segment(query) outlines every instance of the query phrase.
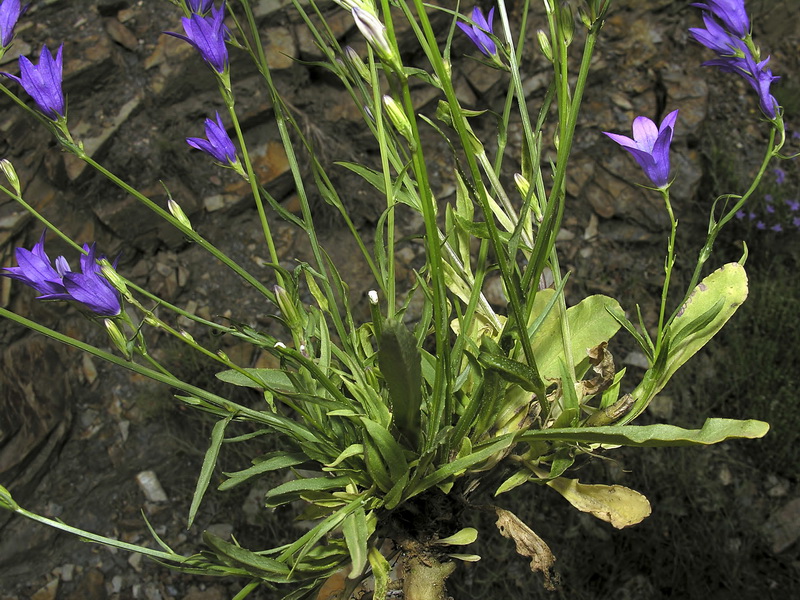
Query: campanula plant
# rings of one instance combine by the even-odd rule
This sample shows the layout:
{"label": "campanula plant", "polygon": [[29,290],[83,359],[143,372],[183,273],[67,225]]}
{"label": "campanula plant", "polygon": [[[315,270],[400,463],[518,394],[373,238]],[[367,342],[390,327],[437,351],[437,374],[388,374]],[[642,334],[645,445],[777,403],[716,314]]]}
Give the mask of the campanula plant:
{"label": "campanula plant", "polygon": [[[556,241],[569,207],[566,192],[574,136],[594,52],[612,1],[588,0],[571,4],[543,0],[545,21],[536,36],[541,54],[552,67],[550,88],[537,115],[531,115],[521,75],[530,6],[523,1],[520,23],[511,21],[504,0],[484,12],[476,6],[468,15],[415,0],[336,0],[338,8],[365,40],[362,52],[342,47],[315,3],[292,3],[323,56],[316,64],[341,82],[373,138],[374,161],[325,164],[273,78],[257,19],[248,0],[236,4],[171,0],[183,13],[184,34],[166,32],[190,44],[210,67],[205,75],[217,82],[228,128],[219,112],[205,122],[205,138],[187,137],[186,142],[235,172],[250,186],[272,275],[258,278],[199,233],[171,194],[166,209],[92,159],[71,136],[61,89],[62,45],[55,59],[44,49],[38,68],[21,58],[19,82],[32,97],[61,146],[128,193],[259,292],[282,328],[277,335],[249,325],[251,314],[223,320],[201,318],[136,285],[88,245],[78,244],[26,202],[11,163],[1,163],[10,185],[1,189],[82,255],[79,274],[61,256],[53,263],[44,251],[44,237],[30,250],[21,247],[3,274],[35,288],[43,300],[72,300],[101,321],[116,352],[107,352],[0,308],[1,316],[172,388],[177,400],[216,419],[187,518],[191,526],[211,485],[222,491],[252,484],[279,471],[292,473],[263,495],[265,508],[298,506],[312,527],[285,546],[246,548],[205,531],[202,551],[182,556],[157,537],[160,551],[93,534],[27,510],[0,486],[0,507],[101,544],[138,552],[192,573],[243,578],[240,599],[260,588],[280,588],[287,600],[315,597],[322,584],[335,598],[386,598],[400,590],[405,600],[444,600],[448,576],[463,562],[480,558],[466,547],[480,535],[461,521],[461,511],[478,507],[495,514],[498,529],[552,589],[554,556],[542,538],[494,498],[522,485],[546,485],[577,509],[621,528],[637,524],[651,513],[647,497],[623,486],[578,482],[572,468],[578,457],[616,446],[702,445],[766,435],[768,424],[752,420],[708,419],[700,429],[632,424],[680,368],[718,332],[748,295],[744,260],[705,271],[718,233],[743,207],[780,153],[786,136],[781,108],[769,90],[775,78],[754,46],[742,1],[698,2],[706,28],[692,30],[695,39],[718,54],[710,63],[745,78],[755,89],[770,137],[764,160],[745,193],[723,195],[712,206],[708,233],[687,289],[676,290],[670,278],[678,256],[670,186],[681,174],[670,169],[670,145],[680,125],[678,105],[657,124],[644,115],[632,120],[632,137],[604,132],[641,165],[650,192],[661,194],[671,224],[657,323],[627,317],[642,312],[607,295],[590,295],[569,306]],[[259,180],[236,109],[235,69],[228,57],[232,48],[254,61],[269,99],[300,209],[289,213]],[[460,39],[491,59],[479,67],[501,69],[506,104],[493,114],[499,135],[485,141],[475,130],[477,111],[464,108],[454,85]],[[319,239],[310,200],[313,192],[341,216],[374,283],[366,319],[353,310],[347,282]],[[216,365],[218,380],[253,392],[254,404],[240,403],[179,378],[149,350],[156,333],[168,335]],[[386,204],[373,233],[364,236],[355,226],[332,169],[344,169],[363,179]],[[272,356],[276,369],[241,365],[162,316],[169,311],[197,327],[232,337]],[[397,277],[398,214],[418,216],[425,262],[411,286]],[[615,334],[629,334],[647,359],[646,373],[635,381],[614,363]],[[281,218],[307,240],[311,258],[302,263],[282,255],[271,229]],[[218,454],[235,444],[253,460],[250,467],[216,476]],[[434,158],[449,161],[456,191],[452,199],[434,197]],[[439,101],[434,115],[419,114],[413,99],[418,86],[429,86]],[[413,65],[397,41],[401,18],[425,60]],[[487,298],[488,275],[498,274],[508,306],[500,311]],[[283,450],[264,454],[257,438],[265,434],[279,435]],[[517,164],[506,145],[510,128],[520,136],[522,159]],[[545,148],[546,121],[553,117],[556,134],[551,148]],[[443,157],[429,135],[442,139],[453,152]],[[423,309],[412,317],[413,302]]]}

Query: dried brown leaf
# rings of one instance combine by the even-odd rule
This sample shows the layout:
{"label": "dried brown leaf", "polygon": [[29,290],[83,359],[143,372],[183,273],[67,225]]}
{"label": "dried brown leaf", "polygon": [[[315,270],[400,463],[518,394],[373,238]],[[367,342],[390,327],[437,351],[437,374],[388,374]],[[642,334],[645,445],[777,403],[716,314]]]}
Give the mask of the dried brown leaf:
{"label": "dried brown leaf", "polygon": [[552,571],[556,559],[548,546],[541,538],[513,513],[498,507],[494,507],[497,517],[496,525],[502,536],[513,540],[518,554],[530,558],[530,567],[533,572],[540,571],[544,574],[544,588],[552,592],[558,582],[557,575]]}

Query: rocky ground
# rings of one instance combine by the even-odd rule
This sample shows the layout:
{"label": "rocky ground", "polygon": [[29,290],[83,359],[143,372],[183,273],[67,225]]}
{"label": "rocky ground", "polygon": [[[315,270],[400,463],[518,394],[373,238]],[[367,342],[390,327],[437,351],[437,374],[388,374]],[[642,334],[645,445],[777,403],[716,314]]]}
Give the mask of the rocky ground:
{"label": "rocky ground", "polygon": [[[196,525],[186,530],[185,517],[210,430],[209,423],[176,405],[167,389],[64,348],[15,325],[0,322],[0,481],[23,507],[93,531],[140,544],[150,539],[141,513],[177,552],[195,552],[203,529],[234,535],[244,543],[275,545],[287,532],[286,515],[266,513],[259,504],[264,487],[237,495],[209,495]],[[568,212],[560,235],[563,266],[571,271],[570,299],[597,292],[617,295],[625,307],[640,303],[647,323],[656,319],[654,298],[662,283],[667,219],[658,198],[629,183],[643,179],[634,162],[599,132],[628,131],[633,117],[643,114],[657,120],[676,107],[681,110],[673,148],[674,201],[687,258],[694,255],[707,215],[711,154],[732,152],[755,165],[766,137],[750,87],[698,65],[711,57],[688,38],[687,27],[699,24],[697,10],[678,0],[618,0],[608,21],[589,82],[568,185]],[[183,138],[202,134],[202,120],[221,107],[214,81],[188,44],[160,32],[181,30],[178,10],[166,0],[47,0],[34,3],[19,25],[16,41],[0,68],[15,72],[17,57],[65,42],[65,78],[71,129],[95,158],[163,206],[166,186],[204,236],[268,283],[271,278],[249,189],[231,173],[210,166],[206,157],[188,150]],[[168,300],[200,316],[242,318],[265,330],[274,326],[260,297],[207,255],[158,221],[136,200],[57,149],[47,132],[5,98],[0,99],[0,156],[12,160],[23,182],[25,198],[76,240],[93,241],[110,257],[121,253],[119,271]],[[112,551],[0,513],[0,599],[149,599],[213,600],[232,597],[238,585],[173,573],[136,555]],[[282,0],[254,1],[277,84],[330,165],[337,159],[372,161],[375,154],[344,89],[309,62],[320,58],[303,25],[281,8]],[[765,595],[790,592],[799,579],[800,495],[795,471],[768,466],[749,481],[721,451],[709,454],[702,464],[747,503],[722,505],[736,531],[737,513],[758,508],[760,562],[738,565],[763,576]],[[244,55],[231,54],[239,111],[262,184],[291,211],[297,202],[268,99]],[[792,0],[749,1],[758,40],[773,55],[772,69],[783,76],[779,95],[791,124],[797,111],[800,7]],[[558,596],[577,598],[662,598],[672,583],[653,573],[604,564],[582,592],[568,586]],[[32,293],[7,279],[1,279],[0,305],[105,348],[104,333],[64,305],[34,302]],[[453,52],[457,88],[463,104],[476,108],[502,106],[501,74],[463,56],[474,53],[467,39],[456,39]],[[329,207],[316,200],[321,239],[351,287],[352,299],[362,304],[370,283],[365,267],[352,259],[354,245]],[[11,201],[0,199],[0,264],[12,265],[14,247],[32,245],[42,228]],[[357,226],[368,237],[381,211],[363,182],[332,166]],[[200,384],[214,385],[212,370],[163,338],[150,342],[176,370]],[[523,80],[534,115],[548,84],[548,65],[530,40]],[[631,538],[572,515],[563,527],[564,538],[625,545]],[[516,559],[487,547],[485,563],[466,569],[459,598],[490,577],[493,562]],[[308,256],[308,247],[290,226],[275,222],[276,238],[288,264]],[[337,36],[359,49],[364,46],[347,13],[320,1]],[[262,364],[265,358],[230,339],[208,341],[243,365]],[[445,147],[435,171],[434,192],[444,202],[454,193]],[[398,275],[410,284],[422,247],[411,243],[401,251]],[[563,559],[567,571],[600,560],[574,541]],[[419,111],[432,112],[437,97],[421,87],[414,95]],[[518,588],[539,585],[523,569],[508,568],[508,581],[519,577]],[[621,346],[615,355],[635,370],[641,358]],[[404,214],[401,232],[410,236],[419,231],[420,221]],[[663,544],[664,562],[687,550]],[[673,406],[662,404],[654,419],[671,419]],[[55,238],[47,243],[52,255],[68,252]],[[225,456],[225,463],[240,468],[248,457]],[[510,131],[511,152],[519,152],[519,131]],[[653,517],[653,538],[663,535],[657,512]],[[733,238],[721,241],[723,254],[734,250]],[[487,118],[482,139],[494,138]],[[690,514],[696,506],[666,509]],[[442,145],[432,133],[425,143]]]}

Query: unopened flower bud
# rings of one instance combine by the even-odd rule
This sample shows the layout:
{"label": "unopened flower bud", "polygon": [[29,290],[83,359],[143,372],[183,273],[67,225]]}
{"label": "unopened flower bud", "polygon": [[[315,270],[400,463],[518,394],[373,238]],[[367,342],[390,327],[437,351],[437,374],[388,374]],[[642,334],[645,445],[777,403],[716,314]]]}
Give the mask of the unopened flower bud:
{"label": "unopened flower bud", "polygon": [[181,337],[182,337],[191,343],[195,343],[195,341],[193,337],[190,333],[185,330],[181,329],[179,333],[180,333]]}
{"label": "unopened flower bud", "polygon": [[366,65],[354,48],[350,46],[346,46],[344,50],[347,60],[364,80],[369,81],[370,79],[370,72]]}
{"label": "unopened flower bud", "polygon": [[286,323],[290,330],[295,331],[303,327],[303,322],[302,316],[289,292],[279,285],[274,285],[273,290],[276,297],[276,301]]}
{"label": "unopened flower bud", "polygon": [[532,193],[529,181],[521,174],[518,173],[514,175],[514,181],[523,201],[530,201],[530,207],[533,212],[536,222],[541,223],[543,219],[540,206],[537,197]]}
{"label": "unopened flower bud", "polygon": [[14,501],[9,491],[4,487],[0,485],[0,508],[7,509],[5,510],[15,511],[19,509],[19,505]]}
{"label": "unopened flower bud", "polygon": [[571,6],[565,3],[562,6],[560,14],[561,28],[564,41],[567,46],[571,44],[574,36],[575,21]]}
{"label": "unopened flower bud", "polygon": [[218,350],[216,354],[226,363],[231,363],[231,361],[228,355],[222,350]]}
{"label": "unopened flower bud", "polygon": [[391,64],[396,68],[400,67],[398,58],[388,40],[386,27],[383,24],[374,14],[354,6],[352,13],[355,23],[362,34],[378,53],[383,60]]}
{"label": "unopened flower bud", "polygon": [[19,178],[11,162],[5,158],[0,161],[0,167],[5,175],[9,183],[14,189],[17,195],[21,195],[21,190]]}
{"label": "unopened flower bud", "polygon": [[189,219],[180,206],[180,205],[171,198],[169,198],[167,202],[167,206],[170,213],[183,225],[188,229],[191,230],[193,229],[191,223]]}
{"label": "unopened flower bud", "polygon": [[124,296],[129,297],[130,293],[127,287],[125,280],[119,275],[111,264],[105,258],[100,260],[101,271],[102,275],[107,279],[112,286]]}
{"label": "unopened flower bud", "polygon": [[277,342],[274,344],[274,348],[284,350],[282,349],[286,349],[286,345],[282,342]]}
{"label": "unopened flower bud", "polygon": [[542,30],[537,30],[537,39],[541,50],[546,59],[552,62],[553,60],[553,54],[551,45],[548,37],[546,33]]}
{"label": "unopened flower bud", "polygon": [[376,290],[369,290],[368,293],[368,299],[371,305],[377,305],[379,301],[379,299],[378,294]]}
{"label": "unopened flower bud", "polygon": [[408,141],[412,143],[414,142],[413,132],[409,121],[405,113],[399,103],[390,96],[386,95],[383,98],[383,102],[391,122],[401,135]]}
{"label": "unopened flower bud", "polygon": [[131,356],[127,341],[121,330],[113,320],[106,318],[103,321],[110,339],[116,348],[124,355],[126,359],[130,360]]}
{"label": "unopened flower bud", "polygon": [[527,197],[530,190],[530,184],[528,180],[521,173],[516,173],[514,176],[514,180],[517,188],[520,194],[523,198]]}

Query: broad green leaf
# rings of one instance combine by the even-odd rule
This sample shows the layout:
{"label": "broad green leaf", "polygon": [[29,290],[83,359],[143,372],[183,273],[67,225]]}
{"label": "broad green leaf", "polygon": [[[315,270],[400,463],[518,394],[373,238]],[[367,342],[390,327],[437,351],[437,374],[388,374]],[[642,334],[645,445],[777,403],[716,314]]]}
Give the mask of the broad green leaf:
{"label": "broad green leaf", "polygon": [[498,487],[494,494],[496,496],[509,491],[525,483],[531,479],[534,475],[527,469],[521,469],[509,477]]}
{"label": "broad green leaf", "polygon": [[[609,311],[621,310],[616,300],[602,295],[593,295],[584,299],[578,304],[567,309],[567,317],[571,336],[570,345],[577,366],[581,363],[588,368],[588,349],[593,348],[613,337],[620,328],[620,324]],[[532,346],[541,378],[555,379],[560,377],[559,361],[563,359],[563,350],[559,312],[553,309],[540,325],[532,340]],[[543,310],[551,299],[547,289],[537,293],[534,305],[534,315]]]}
{"label": "broad green leaf", "polygon": [[372,481],[379,487],[381,491],[386,492],[392,489],[394,482],[391,477],[382,457],[375,443],[370,439],[364,439],[363,443],[364,449],[364,459],[367,473]]}
{"label": "broad green leaf", "polygon": [[392,481],[396,481],[404,475],[408,470],[408,466],[403,449],[390,433],[390,432],[382,427],[377,423],[363,416],[361,420],[369,436],[372,440],[385,463]]}
{"label": "broad green leaf", "polygon": [[736,263],[729,263],[704,278],[694,290],[667,329],[666,336],[670,343],[669,353],[665,372],[660,376],[653,395],[662,389],[674,372],[707,343],[724,325],[746,299],[748,292],[748,281],[744,267]]}
{"label": "broad green leaf", "polygon": [[233,418],[233,414],[217,422],[212,431],[210,444],[203,461],[190,508],[189,512],[187,528],[191,527],[203,497],[208,487],[219,453],[220,448],[224,438],[224,431]]}
{"label": "broad green leaf", "polygon": [[422,393],[422,375],[421,356],[416,343],[416,339],[403,323],[394,319],[386,320],[383,324],[378,355],[380,369],[389,389],[395,425],[409,443],[411,449],[416,449],[420,432]]}
{"label": "broad green leaf", "polygon": [[455,474],[470,468],[490,458],[495,454],[504,450],[514,442],[514,434],[507,434],[502,436],[480,449],[467,456],[455,460],[444,465],[423,479],[416,485],[411,493],[407,497],[407,499],[416,495],[434,486]]}
{"label": "broad green leaf", "polygon": [[392,510],[399,504],[402,499],[402,495],[409,480],[409,474],[407,471],[400,479],[395,482],[393,486],[389,489],[384,498],[384,505],[387,510]]}
{"label": "broad green leaf", "polygon": [[227,490],[248,480],[264,473],[289,467],[298,465],[309,461],[308,457],[300,453],[274,452],[261,459],[256,461],[254,465],[246,469],[240,471],[229,473],[224,473],[229,479],[222,482],[218,488],[220,490]]}
{"label": "broad green leaf", "polygon": [[467,527],[450,536],[431,542],[434,545],[452,545],[459,546],[472,544],[478,539],[478,533],[477,529],[471,527]]}
{"label": "broad green leaf", "polygon": [[233,369],[220,372],[216,374],[217,378],[223,381],[234,385],[259,389],[266,389],[291,393],[296,391],[289,377],[282,371],[274,369],[258,368],[243,368],[251,377]]}
{"label": "broad green leaf", "polygon": [[447,554],[448,557],[452,558],[466,562],[477,562],[482,559],[480,555],[470,554]]}
{"label": "broad green leaf", "polygon": [[373,597],[379,599],[386,598],[388,593],[389,579],[389,574],[391,570],[391,565],[375,547],[370,547],[368,557],[374,578],[375,587]]}
{"label": "broad green leaf", "polygon": [[576,508],[581,511],[589,513],[600,519],[608,522],[618,529],[637,524],[651,514],[651,506],[646,497],[634,490],[618,485],[582,484],[577,480],[560,477],[547,482],[547,485],[556,490]]}
{"label": "broad green leaf", "polygon": [[364,452],[364,446],[361,444],[352,444],[346,448],[339,455],[335,460],[325,466],[330,468],[335,467],[343,461],[353,456],[363,456]]}
{"label": "broad green leaf", "polygon": [[351,559],[351,571],[348,577],[353,580],[361,575],[366,565],[368,557],[368,551],[367,544],[370,533],[367,524],[366,514],[363,508],[360,507],[344,519],[342,526],[342,530]]}
{"label": "broad green leaf", "polygon": [[635,402],[629,412],[619,420],[619,424],[625,424],[636,418],[665,386],[677,369],[696,353],[721,329],[747,297],[748,289],[746,272],[739,263],[729,263],[704,278],[695,288],[666,329],[662,346],[652,365],[639,385],[631,394]]}
{"label": "broad green leaf", "polygon": [[[535,371],[525,364],[514,360],[502,355],[490,353],[483,351],[478,355],[478,360],[483,367],[497,372],[505,381],[518,385],[527,391],[532,392],[536,390],[536,381],[537,379]],[[482,343],[481,347],[484,348],[485,344]],[[490,338],[484,338],[484,342]]]}
{"label": "broad green leaf", "polygon": [[274,559],[260,555],[225,541],[209,532],[203,532],[203,541],[209,546],[218,557],[228,564],[245,569],[246,571],[267,581],[285,583],[291,580],[289,567],[285,564]]}
{"label": "broad green leaf", "polygon": [[690,430],[671,425],[661,424],[641,426],[622,425],[575,428],[532,430],[519,436],[518,441],[523,442],[546,441],[559,441],[576,443],[647,447],[710,445],[733,439],[753,439],[762,437],[769,431],[769,424],[756,420],[743,420],[712,418],[706,420],[701,429]]}
{"label": "broad green leaf", "polygon": [[300,498],[302,493],[308,491],[324,491],[338,488],[342,489],[350,482],[350,478],[346,477],[316,477],[314,478],[305,478],[293,480],[280,485],[268,491],[265,496],[267,507],[273,508]]}

